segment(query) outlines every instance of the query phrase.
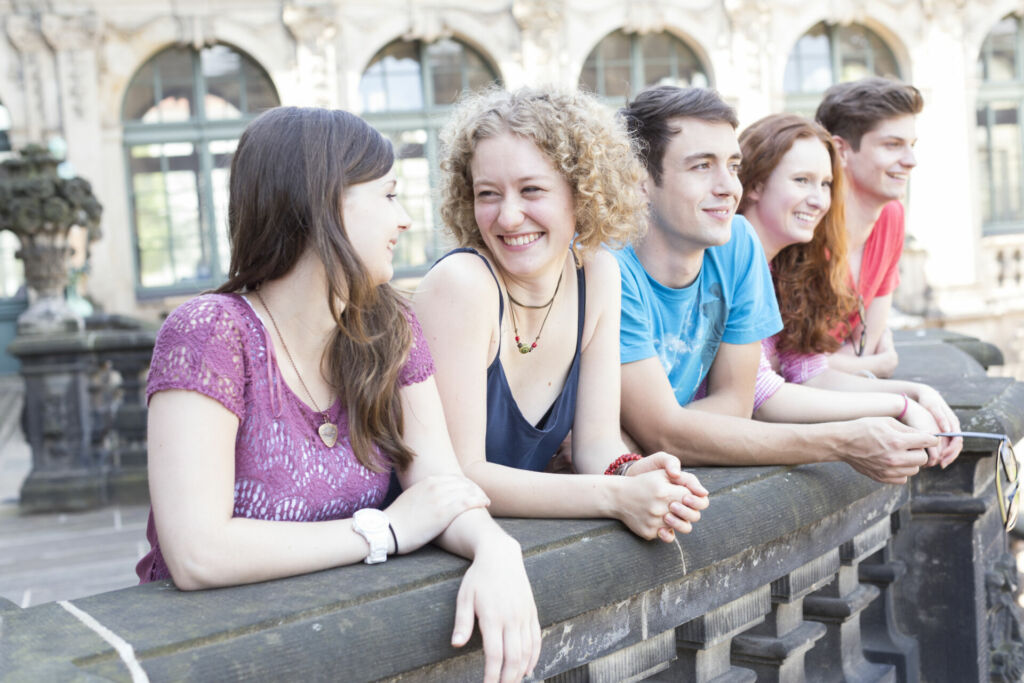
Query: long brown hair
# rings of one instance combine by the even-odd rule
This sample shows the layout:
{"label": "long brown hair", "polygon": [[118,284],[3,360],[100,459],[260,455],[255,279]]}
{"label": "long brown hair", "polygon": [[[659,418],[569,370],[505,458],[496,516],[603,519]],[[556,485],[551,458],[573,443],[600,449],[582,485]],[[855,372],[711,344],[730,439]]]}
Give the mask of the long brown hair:
{"label": "long brown hair", "polygon": [[794,244],[782,249],[772,260],[772,277],[784,326],[779,335],[777,350],[804,353],[829,353],[838,350],[839,343],[830,331],[847,324],[847,315],[856,308],[856,299],[848,284],[847,239],[844,221],[843,176],[838,155],[830,135],[822,126],[796,114],[774,114],[761,119],[744,130],[738,139],[743,157],[739,177],[745,191],[738,210],[743,214],[754,204],[748,192],[763,186],[796,140],[804,138],[819,139],[829,153],[833,178],[830,207],[816,228],[811,242]]}
{"label": "long brown hair", "polygon": [[349,241],[342,217],[342,200],[347,187],[383,177],[393,165],[394,155],[390,142],[360,118],[345,111],[310,108],[282,107],[267,111],[251,123],[242,134],[231,164],[228,216],[231,251],[229,278],[217,292],[254,291],[263,283],[286,275],[308,247],[318,255],[326,271],[330,311],[337,325],[325,351],[328,380],[348,412],[350,443],[357,459],[367,467],[379,472],[385,467],[374,454],[374,444],[387,454],[398,468],[407,467],[414,455],[402,438],[403,415],[396,381],[412,344],[412,335],[405,306],[389,285],[374,285]]}

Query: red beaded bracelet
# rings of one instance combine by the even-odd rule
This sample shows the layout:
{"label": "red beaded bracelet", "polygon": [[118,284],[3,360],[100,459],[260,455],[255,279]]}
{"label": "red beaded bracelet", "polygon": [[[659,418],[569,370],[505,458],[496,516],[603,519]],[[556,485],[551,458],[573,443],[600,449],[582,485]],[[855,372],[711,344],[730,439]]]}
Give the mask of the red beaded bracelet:
{"label": "red beaded bracelet", "polygon": [[643,456],[635,453],[627,453],[620,456],[609,465],[605,472],[606,475],[615,475],[619,473],[619,468],[626,464],[634,461],[641,460]]}

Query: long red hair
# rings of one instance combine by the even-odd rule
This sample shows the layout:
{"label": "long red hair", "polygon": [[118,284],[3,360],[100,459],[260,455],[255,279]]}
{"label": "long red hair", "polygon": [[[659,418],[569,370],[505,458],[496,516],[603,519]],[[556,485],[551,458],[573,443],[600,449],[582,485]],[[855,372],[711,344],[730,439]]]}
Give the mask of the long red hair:
{"label": "long red hair", "polygon": [[[841,344],[830,332],[847,324],[848,315],[856,308],[856,298],[848,282],[847,239],[844,221],[843,176],[837,152],[829,133],[818,124],[796,114],[774,114],[761,119],[745,129],[739,138],[743,159],[738,177],[746,191],[762,187],[797,139],[818,138],[830,155],[833,179],[830,208],[818,225],[810,242],[793,244],[780,251],[771,261],[773,282],[784,326],[777,343],[777,350],[804,353],[830,353],[836,351]],[[745,191],[739,207],[739,213],[744,213],[755,203]]]}

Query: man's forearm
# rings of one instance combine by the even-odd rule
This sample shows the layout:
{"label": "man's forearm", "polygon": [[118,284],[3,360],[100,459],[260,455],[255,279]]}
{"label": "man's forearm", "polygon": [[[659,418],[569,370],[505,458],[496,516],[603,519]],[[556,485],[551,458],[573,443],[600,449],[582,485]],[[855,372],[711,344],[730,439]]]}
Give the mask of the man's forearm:
{"label": "man's forearm", "polygon": [[734,465],[739,466],[789,465],[838,460],[843,448],[842,430],[837,428],[840,423],[802,425],[792,424],[767,424],[748,419],[680,408],[672,420],[654,435],[630,433],[649,452],[662,450],[677,456],[685,466]]}

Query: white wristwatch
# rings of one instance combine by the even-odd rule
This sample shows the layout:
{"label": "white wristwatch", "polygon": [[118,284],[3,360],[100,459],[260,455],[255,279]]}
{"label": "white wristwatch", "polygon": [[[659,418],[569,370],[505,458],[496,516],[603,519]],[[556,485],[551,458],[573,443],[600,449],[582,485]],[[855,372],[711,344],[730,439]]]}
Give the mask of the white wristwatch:
{"label": "white wristwatch", "polygon": [[363,536],[369,545],[370,549],[369,553],[363,561],[368,564],[381,563],[387,560],[389,528],[389,521],[387,516],[383,511],[373,508],[363,508],[355,512],[352,518],[352,526],[353,530]]}

